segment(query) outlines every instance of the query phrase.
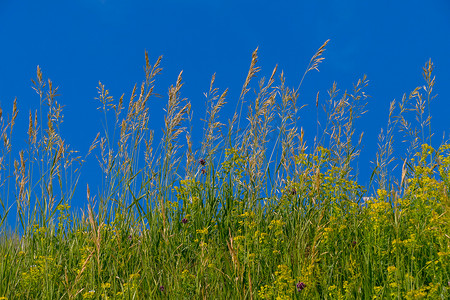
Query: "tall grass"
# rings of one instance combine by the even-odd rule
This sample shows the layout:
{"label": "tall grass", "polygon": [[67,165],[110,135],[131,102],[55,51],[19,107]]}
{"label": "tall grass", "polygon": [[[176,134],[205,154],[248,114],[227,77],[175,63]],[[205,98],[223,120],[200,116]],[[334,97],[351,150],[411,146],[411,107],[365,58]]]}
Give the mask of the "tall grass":
{"label": "tall grass", "polygon": [[[449,144],[431,147],[431,120],[430,103],[434,98],[433,64],[429,60],[422,71],[426,83],[390,106],[387,127],[379,134],[379,146],[369,188],[358,185],[356,165],[363,136],[355,136],[356,122],[366,111],[368,81],[365,76],[355,83],[353,90],[341,92],[334,83],[325,99],[316,94],[317,134],[312,145],[308,146],[300,120],[303,104],[298,102],[301,84],[308,73],[318,69],[324,57],[327,40],[312,58],[298,87],[294,89],[286,86],[284,74],[275,67],[269,78],[253,82],[259,73],[257,49],[253,54],[248,74],[236,105],[235,113],[226,126],[220,121],[220,110],[226,105],[227,93],[215,87],[215,74],[210,81],[202,143],[196,148],[191,138],[191,103],[181,96],[182,72],[169,89],[162,138],[156,145],[150,126],[149,102],[155,97],[156,78],[161,71],[161,56],[152,66],[145,52],[145,79],[140,86],[135,86],[128,101],[122,96],[116,101],[104,85],[99,82],[97,99],[104,114],[104,133],[97,136],[85,157],[67,147],[59,129],[63,113],[51,80],[45,81],[39,66],[33,86],[41,101],[40,110],[29,115],[28,148],[13,156],[10,141],[18,111],[16,101],[10,119],[1,116],[1,186],[0,299],[370,299],[448,299],[450,280],[449,173],[450,167]],[[78,185],[84,160],[94,153],[98,159],[103,179],[100,193],[94,195],[87,186],[87,208],[80,217],[71,212],[71,200]],[[17,224],[24,233],[8,232],[5,220],[12,207],[17,208]],[[395,153],[398,132],[408,140],[407,154]],[[395,163],[402,165],[401,178],[395,178],[392,172]]]}

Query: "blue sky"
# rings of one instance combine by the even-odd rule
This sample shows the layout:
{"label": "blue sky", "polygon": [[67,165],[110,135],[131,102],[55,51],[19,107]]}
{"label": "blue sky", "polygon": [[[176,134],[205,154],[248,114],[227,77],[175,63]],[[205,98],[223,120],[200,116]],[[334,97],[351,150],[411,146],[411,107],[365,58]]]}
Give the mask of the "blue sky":
{"label": "blue sky", "polygon": [[[11,112],[14,98],[18,99],[19,114],[14,139],[15,150],[26,147],[25,142],[29,111],[39,109],[39,99],[31,88],[31,78],[35,78],[36,66],[40,65],[46,78],[50,78],[59,88],[59,101],[64,107],[63,136],[73,149],[86,153],[97,132],[102,131],[101,114],[96,100],[98,81],[102,82],[116,99],[124,93],[127,100],[135,83],[140,84],[144,78],[144,50],[148,51],[152,62],[163,54],[162,66],[164,70],[157,80],[156,92],[165,96],[161,99],[153,99],[151,105],[151,125],[159,134],[163,125],[163,108],[167,99],[167,88],[176,81],[178,73],[184,70],[182,96],[188,98],[194,109],[194,141],[201,139],[205,100],[203,93],[208,91],[211,75],[216,72],[216,86],[222,90],[229,88],[228,104],[222,114],[224,123],[232,114],[249,66],[252,51],[259,46],[259,64],[262,68],[261,76],[269,76],[276,63],[284,72],[289,86],[296,88],[311,57],[326,39],[330,39],[320,71],[308,74],[300,91],[300,103],[307,104],[301,124],[309,137],[315,134],[315,120],[308,109],[313,109],[317,90],[324,96],[335,80],[341,90],[349,89],[363,74],[367,74],[370,84],[366,92],[370,95],[367,114],[357,125],[358,130],[365,132],[359,165],[361,184],[367,184],[376,150],[378,132],[386,126],[389,102],[424,84],[421,73],[425,63],[430,57],[435,65],[437,99],[432,104],[433,130],[436,134],[435,147],[440,144],[444,130],[448,139],[450,105],[448,105],[450,76],[450,5],[448,1],[274,1],[195,0],[125,1],[101,0],[53,1],[23,1],[1,0],[0,5],[0,101],[4,117]],[[84,168],[78,194],[84,196],[86,183],[91,181],[95,185],[100,169],[93,158]],[[85,200],[77,200],[82,207]]]}

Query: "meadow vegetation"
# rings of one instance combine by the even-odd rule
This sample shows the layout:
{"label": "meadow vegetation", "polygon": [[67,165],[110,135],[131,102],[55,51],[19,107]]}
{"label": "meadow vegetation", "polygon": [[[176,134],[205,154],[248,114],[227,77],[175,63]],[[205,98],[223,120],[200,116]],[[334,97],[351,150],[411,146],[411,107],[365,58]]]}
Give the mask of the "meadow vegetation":
{"label": "meadow vegetation", "polygon": [[[269,77],[255,81],[259,71],[256,49],[246,78],[233,116],[225,126],[218,117],[227,100],[227,90],[220,92],[212,78],[207,96],[207,111],[201,146],[194,146],[191,138],[192,104],[182,97],[182,72],[169,90],[161,141],[155,143],[148,103],[155,97],[155,80],[161,71],[161,56],[152,66],[145,52],[145,80],[133,90],[128,101],[123,96],[115,100],[104,85],[99,82],[97,99],[104,114],[105,133],[97,135],[87,155],[82,157],[66,145],[60,131],[62,109],[57,100],[58,92],[50,80],[45,80],[39,66],[33,84],[42,108],[29,116],[28,148],[14,154],[10,142],[18,111],[15,101],[11,116],[1,115],[0,192],[0,299],[448,299],[450,295],[450,229],[449,225],[450,145],[444,141],[440,146],[432,147],[430,102],[434,100],[434,77],[431,59],[423,68],[424,83],[397,102],[393,101],[386,116],[387,124],[379,136],[379,144],[369,187],[358,185],[356,167],[363,136],[354,136],[356,120],[364,114],[369,95],[364,92],[369,82],[365,76],[356,82],[351,91],[341,92],[334,83],[326,96],[317,95],[314,104],[318,112],[316,139],[308,145],[302,127],[299,88],[286,87],[284,75],[275,68]],[[88,187],[77,187],[84,160],[91,155],[96,155],[102,172],[102,189],[94,196]],[[87,190],[86,208],[80,216],[71,211],[71,202],[76,188]],[[319,68],[328,41],[323,44],[312,58],[303,76]],[[18,230],[8,231],[5,218],[16,209]],[[406,153],[394,152],[398,136],[407,141]],[[396,178],[392,171],[397,163],[402,175]]]}

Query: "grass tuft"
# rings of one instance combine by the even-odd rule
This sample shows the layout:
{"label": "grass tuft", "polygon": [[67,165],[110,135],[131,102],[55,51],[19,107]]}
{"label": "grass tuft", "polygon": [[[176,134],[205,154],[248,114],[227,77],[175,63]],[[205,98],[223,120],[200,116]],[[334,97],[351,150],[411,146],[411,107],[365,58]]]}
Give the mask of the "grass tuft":
{"label": "grass tuft", "polygon": [[[215,74],[211,77],[202,141],[196,149],[191,138],[192,104],[182,96],[182,71],[168,91],[162,138],[156,143],[150,125],[149,105],[152,99],[160,96],[154,93],[157,76],[161,71],[162,56],[152,65],[145,51],[145,79],[133,89],[128,104],[123,94],[117,101],[99,81],[97,100],[104,115],[104,132],[98,134],[84,158],[69,147],[61,136],[62,107],[58,102],[58,90],[38,66],[33,86],[40,100],[40,111],[29,112],[28,148],[12,154],[10,141],[18,111],[16,99],[10,117],[4,115],[0,107],[0,187],[0,299],[367,299],[448,299],[450,295],[450,228],[449,223],[450,143],[433,148],[430,103],[435,99],[433,65],[430,59],[422,70],[425,83],[398,101],[390,102],[386,128],[381,129],[370,185],[366,188],[358,183],[357,163],[363,139],[362,133],[355,137],[357,120],[366,113],[368,80],[365,75],[348,91],[340,91],[335,82],[326,96],[316,97],[317,133],[313,143],[307,142],[300,118],[299,89],[307,73],[317,70],[323,59],[327,40],[312,57],[297,89],[286,87],[284,74],[275,67],[269,77],[253,82],[259,72],[257,49],[253,52],[249,70],[232,118],[226,127],[220,120],[220,112],[226,104],[228,89],[221,92],[215,85]],[[102,174],[102,189],[95,195],[86,187],[86,209],[78,217],[71,209],[71,201],[78,184],[83,164],[89,155],[96,155]],[[17,210],[17,226],[22,233],[8,231],[5,220],[13,207]],[[406,153],[395,152],[398,135],[407,143]],[[401,164],[401,178],[394,177],[395,164]],[[319,114],[319,104],[325,112]]]}

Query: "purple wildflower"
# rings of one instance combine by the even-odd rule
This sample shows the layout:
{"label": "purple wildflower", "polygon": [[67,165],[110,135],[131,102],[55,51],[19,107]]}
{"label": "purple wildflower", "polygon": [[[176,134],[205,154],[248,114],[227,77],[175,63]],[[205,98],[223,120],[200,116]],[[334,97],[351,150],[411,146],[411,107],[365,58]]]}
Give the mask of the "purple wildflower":
{"label": "purple wildflower", "polygon": [[183,218],[181,222],[184,224],[188,223],[188,220],[185,218]]}
{"label": "purple wildflower", "polygon": [[355,247],[357,243],[356,241],[352,241],[352,247]]}
{"label": "purple wildflower", "polygon": [[199,162],[203,167],[206,163],[204,159],[200,159]]}
{"label": "purple wildflower", "polygon": [[298,282],[296,285],[297,291],[299,292],[303,290],[305,287],[306,289],[306,284],[302,282]]}
{"label": "purple wildflower", "polygon": [[292,196],[293,195],[296,195],[296,190],[294,187],[291,191]]}
{"label": "purple wildflower", "polygon": [[201,169],[201,173],[204,174],[206,174],[206,170],[205,169]]}
{"label": "purple wildflower", "polygon": [[164,292],[165,290],[164,286],[160,286],[159,289],[161,292]]}

